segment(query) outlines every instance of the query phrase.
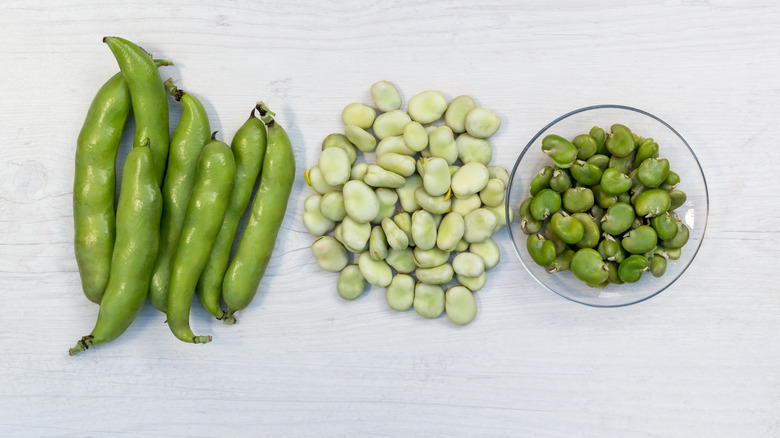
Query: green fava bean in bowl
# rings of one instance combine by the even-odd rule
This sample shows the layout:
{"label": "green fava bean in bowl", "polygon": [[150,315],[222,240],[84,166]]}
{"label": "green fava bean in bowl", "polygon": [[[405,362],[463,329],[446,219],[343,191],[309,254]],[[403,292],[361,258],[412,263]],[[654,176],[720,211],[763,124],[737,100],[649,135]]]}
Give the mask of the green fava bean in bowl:
{"label": "green fava bean in bowl", "polygon": [[[642,110],[621,105],[598,105],[575,110],[555,119],[532,137],[517,159],[507,184],[506,207],[520,214],[520,219],[507,226],[515,250],[524,266],[542,286],[569,300],[592,306],[611,307],[633,304],[657,295],[675,282],[691,264],[702,242],[707,225],[709,202],[705,176],[692,149],[681,135],[663,120]],[[664,211],[667,206],[660,196],[641,197],[640,208],[644,214],[636,216],[642,240],[629,238],[629,247],[635,251],[643,250],[653,239],[649,232],[658,226],[666,238],[675,234],[674,240],[658,238],[654,248],[648,250],[665,259],[665,264],[656,258],[651,268],[633,270],[631,274],[641,273],[636,282],[622,284],[617,274],[620,262],[605,262],[607,267],[615,271],[599,284],[590,285],[578,279],[573,270],[593,281],[602,280],[603,274],[590,268],[597,264],[598,245],[591,247],[587,258],[578,258],[575,269],[567,263],[556,267],[557,255],[539,243],[528,245],[528,231],[545,235],[555,212],[542,207],[544,203],[537,201],[535,211],[540,218],[549,211],[549,216],[540,221],[532,216],[530,200],[520,209],[529,196],[530,183],[546,165],[559,175],[553,177],[547,190],[558,191],[563,200],[560,212],[573,215],[566,207],[565,191],[577,187],[592,187],[577,180],[571,173],[571,165],[592,151],[592,143],[583,143],[583,134],[589,134],[596,142],[597,149],[592,162],[602,170],[598,184],[606,185],[610,193],[598,188],[605,205],[599,207],[598,196],[592,208],[577,214],[598,226],[602,241],[607,230],[620,233],[613,238],[620,239],[631,229],[620,232],[624,225],[615,220],[626,219],[627,212],[618,215],[608,215],[606,228],[601,220],[610,206],[619,202],[632,207],[639,194],[656,189],[648,187],[630,187],[623,173],[627,176],[641,164],[635,162],[640,153],[644,159],[658,158],[644,166],[643,177],[649,184],[656,185],[666,171],[665,159],[669,162],[668,175],[658,189],[674,189],[685,193],[681,204],[673,202],[667,208],[684,226],[682,237],[677,237]],[[657,150],[639,150],[643,140],[630,142],[622,126],[658,145]],[[626,161],[626,169],[607,170],[605,157],[611,158],[610,148],[625,157],[613,161]],[[588,146],[583,156],[573,157],[567,142]],[[564,227],[565,223],[558,223],[559,231],[576,233],[566,237],[572,240],[578,232]],[[541,227],[523,231],[523,225],[528,226],[530,220],[540,223]],[[574,202],[572,191],[567,205],[580,209],[585,207]],[[567,244],[567,254],[576,253],[581,247]],[[571,187],[566,187],[564,174],[571,177]],[[582,179],[585,168],[581,163],[578,176]],[[544,138],[548,138],[547,153],[543,148]],[[653,261],[652,254],[638,254]],[[534,249],[533,257],[529,253],[528,246]],[[632,255],[626,250],[625,259]],[[664,217],[655,220],[656,214]]]}

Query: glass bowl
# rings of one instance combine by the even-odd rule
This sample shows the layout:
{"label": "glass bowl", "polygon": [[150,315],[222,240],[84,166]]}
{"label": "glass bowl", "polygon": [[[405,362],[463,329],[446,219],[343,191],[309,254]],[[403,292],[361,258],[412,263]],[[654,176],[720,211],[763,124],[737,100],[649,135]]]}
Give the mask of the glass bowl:
{"label": "glass bowl", "polygon": [[520,228],[520,220],[515,220],[508,228],[515,250],[526,269],[542,286],[569,300],[590,306],[613,307],[634,304],[652,297],[665,290],[678,279],[692,262],[701,245],[706,229],[709,206],[707,184],[699,162],[690,146],[676,130],[659,118],[645,111],[621,105],[596,105],[575,110],[559,117],[540,130],[529,142],[519,156],[511,173],[507,197],[507,208],[512,208],[516,213],[522,201],[530,196],[529,189],[531,180],[544,165],[552,165],[552,161],[541,149],[542,139],[549,134],[556,134],[571,140],[577,135],[589,132],[592,126],[599,126],[608,132],[611,125],[617,123],[623,124],[642,137],[652,138],[659,144],[659,156],[669,160],[671,169],[679,174],[681,181],[677,188],[687,194],[687,201],[675,210],[690,230],[690,237],[678,260],[669,260],[665,274],[658,279],[646,272],[637,283],[611,284],[602,289],[589,286],[575,277],[570,271],[549,274],[532,260],[526,249],[526,236]]}

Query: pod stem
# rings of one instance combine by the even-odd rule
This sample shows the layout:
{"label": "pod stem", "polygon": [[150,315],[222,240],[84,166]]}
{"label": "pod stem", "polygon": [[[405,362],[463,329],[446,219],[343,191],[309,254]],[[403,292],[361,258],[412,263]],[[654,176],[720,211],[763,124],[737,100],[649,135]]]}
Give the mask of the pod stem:
{"label": "pod stem", "polygon": [[221,318],[217,318],[226,324],[229,325],[233,325],[237,322],[233,314],[228,314],[227,312],[223,312],[223,314]]}
{"label": "pod stem", "polygon": [[156,65],[159,69],[159,67],[170,66],[174,66],[174,64],[172,61],[164,59],[154,59],[155,66]]}
{"label": "pod stem", "polygon": [[176,101],[180,101],[185,92],[176,87],[174,83],[172,78],[168,78],[163,84],[168,94],[172,96]]}
{"label": "pod stem", "polygon": [[274,119],[275,113],[268,108],[264,102],[261,101],[257,103],[256,108],[259,114],[261,120],[268,126],[272,125],[274,123]]}
{"label": "pod stem", "polygon": [[198,344],[203,344],[208,343],[212,341],[212,337],[210,336],[194,336],[193,339],[193,343]]}
{"label": "pod stem", "polygon": [[69,349],[69,356],[73,356],[77,354],[82,351],[86,350],[93,345],[93,336],[88,335],[83,337],[77,342],[75,346]]}

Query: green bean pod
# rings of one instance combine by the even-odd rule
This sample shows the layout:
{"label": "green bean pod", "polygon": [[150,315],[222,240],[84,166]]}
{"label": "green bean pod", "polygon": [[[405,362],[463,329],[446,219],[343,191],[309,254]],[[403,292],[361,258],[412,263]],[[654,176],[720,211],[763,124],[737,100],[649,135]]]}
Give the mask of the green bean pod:
{"label": "green bean pod", "polygon": [[235,160],[229,147],[221,141],[212,140],[204,147],[199,159],[196,178],[191,194],[172,265],[167,306],[167,320],[169,327],[176,337],[184,342],[199,343],[211,342],[211,336],[195,336],[189,325],[190,310],[195,287],[212,251],[215,240],[223,222],[233,188],[236,168]]}
{"label": "green bean pod", "polygon": [[[78,138],[75,159],[75,172],[73,193],[74,239],[75,253],[84,294],[92,302],[99,304],[108,281],[115,236],[115,211],[114,204],[116,185],[116,158],[124,126],[131,108],[131,97],[125,80],[120,72],[108,80],[98,91],[91,104]],[[157,66],[168,66],[173,64],[166,60],[154,60]]]}
{"label": "green bean pod", "polygon": [[241,218],[250,201],[255,182],[261,172],[267,144],[267,135],[263,122],[255,116],[254,108],[249,118],[236,133],[231,144],[231,148],[236,161],[236,172],[235,183],[222,226],[218,235],[207,264],[202,273],[197,285],[196,292],[201,303],[210,314],[230,325],[236,321],[231,318],[225,318],[226,314],[220,307],[220,299],[224,275],[228,268],[230,254]]}
{"label": "green bean pod", "polygon": [[207,113],[197,97],[178,89],[169,78],[164,84],[168,93],[182,104],[182,115],[173,135],[170,146],[165,179],[162,186],[163,208],[160,230],[160,242],[149,292],[150,301],[159,311],[166,312],[168,291],[173,260],[192,189],[194,185],[200,153],[211,138],[210,126]]}
{"label": "green bean pod", "polygon": [[160,186],[162,185],[166,167],[169,143],[169,124],[167,96],[159,73],[150,55],[137,45],[125,39],[117,37],[104,37],[103,42],[107,44],[114,55],[129,89],[136,125],[133,145],[138,146],[148,138],[153,155],[157,181]]}
{"label": "green bean pod", "polygon": [[223,282],[223,298],[228,308],[228,317],[233,317],[234,313],[247,307],[253,299],[272,254],[278,231],[282,223],[295,176],[295,163],[293,150],[288,136],[282,127],[273,119],[273,115],[262,102],[256,107],[268,130],[268,145],[264,159],[263,170],[258,191],[252,204],[251,213],[236,253]]}
{"label": "green bean pod", "polygon": [[159,239],[159,225],[162,207],[162,196],[156,178],[152,153],[147,143],[131,150],[126,159],[124,166],[116,219],[116,239],[111,260],[111,270],[108,283],[100,305],[97,321],[91,333],[79,340],[75,346],[68,351],[71,356],[92,346],[109,342],[120,336],[131,324],[142,308],[147,295]]}

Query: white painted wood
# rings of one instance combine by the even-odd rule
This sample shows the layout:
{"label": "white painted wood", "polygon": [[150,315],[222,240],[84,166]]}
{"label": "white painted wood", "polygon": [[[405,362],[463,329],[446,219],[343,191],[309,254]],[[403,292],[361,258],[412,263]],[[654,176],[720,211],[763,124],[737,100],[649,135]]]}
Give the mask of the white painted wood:
{"label": "white painted wood", "polygon": [[[0,148],[0,352],[0,436],[431,436],[715,436],[768,437],[780,435],[780,294],[778,260],[780,125],[780,6],[770,1],[664,1],[528,2],[498,1],[361,2],[155,2],[9,1],[0,6]],[[708,230],[702,249],[688,272],[669,290],[646,303],[619,309],[595,309],[568,302],[539,287],[519,264],[506,233],[497,238],[504,259],[478,295],[479,315],[472,325],[459,329],[443,318],[431,321],[387,308],[381,291],[372,290],[355,302],[343,302],[334,291],[336,275],[319,271],[308,250],[311,241],[300,221],[303,199],[311,193],[302,179],[304,169],[315,163],[323,136],[341,129],[340,110],[351,101],[370,102],[369,85],[384,78],[400,85],[405,98],[425,89],[441,89],[450,97],[467,93],[500,113],[504,121],[493,161],[510,168],[526,141],[550,120],[571,109],[598,103],[619,103],[639,107],[661,116],[684,135],[699,156],[709,182],[711,205]],[[275,108],[295,144],[298,176],[278,244],[257,298],[235,327],[224,327],[195,306],[191,321],[197,333],[213,333],[215,342],[204,346],[185,345],[172,337],[158,312],[149,305],[121,339],[71,359],[65,351],[91,329],[98,308],[82,296],[72,248],[72,193],[74,142],[94,92],[118,68],[100,37],[122,35],[178,65],[164,71],[202,99],[219,133],[229,139],[259,98]]]}

